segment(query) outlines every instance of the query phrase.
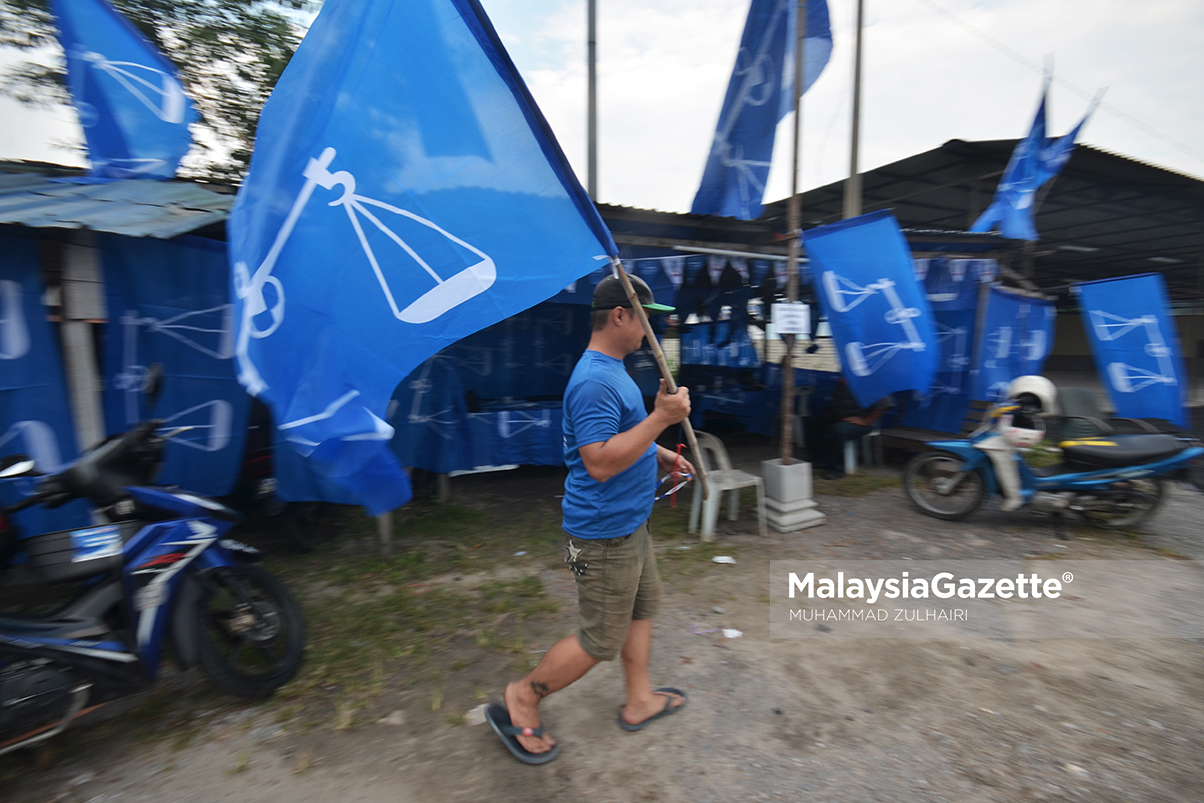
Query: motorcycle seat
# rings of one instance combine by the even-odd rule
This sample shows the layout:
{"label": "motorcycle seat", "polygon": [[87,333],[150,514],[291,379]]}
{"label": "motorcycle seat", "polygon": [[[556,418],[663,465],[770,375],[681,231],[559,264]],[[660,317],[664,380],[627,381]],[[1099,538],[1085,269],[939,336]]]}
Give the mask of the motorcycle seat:
{"label": "motorcycle seat", "polygon": [[1093,470],[1141,465],[1170,457],[1183,450],[1184,444],[1173,436],[1162,434],[1114,434],[1059,443],[1066,464],[1084,470]]}

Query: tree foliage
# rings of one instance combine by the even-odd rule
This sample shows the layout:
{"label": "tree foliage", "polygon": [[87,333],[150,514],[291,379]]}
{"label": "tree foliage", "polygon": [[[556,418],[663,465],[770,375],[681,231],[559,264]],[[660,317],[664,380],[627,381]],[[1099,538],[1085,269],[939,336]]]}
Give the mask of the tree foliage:
{"label": "tree foliage", "polygon": [[[302,15],[317,5],[309,0],[284,0],[275,3],[262,0],[111,0],[114,6],[178,69],[186,91],[197,105],[202,120],[193,153],[185,160],[185,172],[222,179],[237,179],[247,169],[259,112],[303,36]],[[0,79],[0,92],[27,103],[57,104],[70,102],[66,89],[65,60],[57,41],[57,30],[48,0],[0,0],[0,45],[25,50],[30,57],[5,71]]]}

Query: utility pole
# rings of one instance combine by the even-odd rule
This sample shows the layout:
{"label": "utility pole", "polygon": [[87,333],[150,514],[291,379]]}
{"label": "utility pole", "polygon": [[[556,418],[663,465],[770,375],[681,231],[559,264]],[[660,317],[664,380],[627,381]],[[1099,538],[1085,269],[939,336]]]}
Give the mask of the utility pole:
{"label": "utility pole", "polygon": [[[792,149],[792,171],[791,194],[788,207],[788,223],[789,229],[787,266],[787,297],[790,304],[798,301],[799,232],[801,228],[801,214],[798,182],[802,131],[802,115],[804,47],[807,27],[808,0],[800,0],[797,5],[795,40],[795,55],[793,91],[794,133]],[[794,391],[792,353],[797,336],[792,334],[783,336],[785,351],[782,363],[782,399],[781,460],[783,465],[789,465],[793,457]]]}
{"label": "utility pole", "polygon": [[858,160],[859,150],[860,104],[862,77],[862,44],[863,14],[864,0],[857,0],[852,116],[851,138],[850,174],[846,182],[844,198],[844,219],[860,216],[862,207],[861,198],[862,194]]}
{"label": "utility pole", "polygon": [[597,61],[596,24],[596,0],[588,0],[588,20],[587,43],[588,54],[587,145],[587,192],[592,201],[597,202],[597,85],[596,65]]}

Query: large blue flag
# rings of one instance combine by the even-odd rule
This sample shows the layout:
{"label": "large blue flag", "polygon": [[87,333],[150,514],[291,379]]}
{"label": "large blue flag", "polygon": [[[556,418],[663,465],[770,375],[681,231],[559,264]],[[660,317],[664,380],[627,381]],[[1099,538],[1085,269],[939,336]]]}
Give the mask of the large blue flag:
{"label": "large blue flag", "polygon": [[173,66],[106,0],[51,0],[60,32],[60,41],[66,55],[69,87],[85,136],[94,175],[106,178],[171,178],[192,144],[188,125],[199,118],[194,107],[185,94]]}
{"label": "large blue flag", "polygon": [[237,330],[235,349],[240,382],[271,405],[282,433],[324,477],[350,490],[377,512],[403,503],[409,494],[387,444],[393,434],[385,412],[396,386],[414,368],[449,344],[546,299],[618,254],[612,238],[576,178],[478,2],[474,0],[328,0],[263,110],[251,166],[230,218],[230,247]]}
{"label": "large blue flag", "polygon": [[917,280],[912,257],[896,220],[887,209],[803,232],[803,239],[818,281],[817,295],[827,316],[849,386],[860,403],[867,406],[891,393],[908,389],[926,393],[931,388],[941,352],[932,313],[923,285]]}
{"label": "large blue flag", "polygon": [[[794,45],[797,12],[795,0],[752,0],[737,59],[728,87],[700,186],[690,212],[752,220],[759,216],[772,155],[777,123],[793,109]],[[808,0],[804,52],[803,92],[810,88],[828,62],[833,47],[827,0]]]}
{"label": "large blue flag", "polygon": [[1186,427],[1188,420],[1186,406],[1187,383],[1177,330],[1170,314],[1164,279],[1160,273],[1078,284],[1073,288],[1079,295],[1083,321],[1099,373],[1118,417],[1161,418]]}

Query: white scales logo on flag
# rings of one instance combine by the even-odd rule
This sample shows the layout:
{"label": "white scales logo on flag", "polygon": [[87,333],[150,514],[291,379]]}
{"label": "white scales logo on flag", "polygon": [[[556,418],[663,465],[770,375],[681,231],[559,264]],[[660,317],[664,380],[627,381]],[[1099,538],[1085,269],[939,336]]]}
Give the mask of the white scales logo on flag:
{"label": "white scales logo on flag", "polygon": [[884,316],[885,323],[901,326],[906,340],[868,344],[853,342],[847,344],[845,350],[849,368],[856,376],[868,376],[876,372],[899,351],[924,351],[926,347],[913,321],[923,313],[916,307],[905,307],[896,290],[894,281],[884,278],[863,287],[856,284],[832,271],[825,271],[822,280],[832,310],[839,313],[848,312],[877,293],[881,293],[891,307]]}
{"label": "white scales logo on flag", "polygon": [[1178,385],[1171,357],[1172,353],[1161,332],[1156,315],[1146,315],[1135,318],[1127,318],[1100,310],[1089,310],[1089,316],[1097,338],[1102,342],[1115,341],[1133,332],[1144,331],[1147,341],[1143,349],[1146,354],[1155,358],[1158,365],[1158,373],[1119,362],[1109,363],[1106,369],[1113,387],[1120,392],[1133,393],[1154,385]]}
{"label": "white scales logo on flag", "polygon": [[[114,377],[114,387],[124,392],[126,423],[133,424],[140,420],[139,404],[148,373],[148,368],[140,363],[137,354],[139,329],[144,328],[145,332],[166,335],[215,360],[227,360],[233,356],[233,304],[222,304],[208,309],[187,311],[163,320],[141,315],[135,310],[126,312],[121,319],[123,330],[123,370]],[[164,417],[164,430],[188,424],[203,438],[181,437],[174,442],[206,452],[220,451],[230,442],[234,410],[228,400],[214,399]],[[204,324],[200,316],[220,315],[221,323],[216,327]]]}
{"label": "white scales logo on flag", "polygon": [[[238,297],[244,302],[243,319],[236,350],[240,366],[240,379],[254,396],[268,387],[247,354],[248,338],[264,339],[276,331],[285,315],[285,296],[281,282],[272,273],[282,250],[316,187],[332,190],[342,186],[342,195],[329,204],[343,208],[393,314],[399,320],[413,324],[428,323],[488,289],[496,280],[496,265],[491,257],[430,221],[406,210],[357,194],[355,177],[347,171],[330,172],[329,167],[336,154],[334,148],[326,148],[317,159],[311,159],[303,173],[306,180],[264,261],[252,276],[246,263],[239,262],[235,267],[235,284]],[[382,221],[377,210],[416,222],[475,255],[479,260],[446,278],[439,275],[414,248]],[[388,278],[366,236],[361,218],[377,229],[413,260],[434,284],[420,296],[402,307],[395,296]],[[266,284],[274,286],[278,298],[270,310],[262,294]],[[255,328],[253,318],[265,312],[271,313],[271,324],[263,329]]]}
{"label": "white scales logo on flag", "polygon": [[[181,125],[185,123],[188,105],[186,96],[178,80],[164,71],[133,62],[112,61],[102,54],[88,50],[77,44],[75,55],[98,71],[110,77],[126,90],[160,120],[166,123]],[[111,165],[134,175],[155,171],[166,164],[165,159],[149,157],[136,157],[104,161],[96,160],[98,166]],[[99,120],[99,113],[94,105],[81,96],[76,103],[81,127],[90,128]]]}
{"label": "white scales logo on flag", "polygon": [[[248,355],[249,338],[262,339],[271,336],[283,322],[285,311],[285,292],[281,281],[272,274],[281,252],[316,188],[331,190],[341,186],[342,194],[328,205],[342,207],[394,317],[406,323],[423,324],[436,319],[490,288],[496,279],[496,265],[490,256],[427,219],[406,210],[356,193],[356,178],[348,171],[331,172],[329,168],[336,155],[335,149],[327,147],[317,159],[310,159],[302,174],[306,179],[262,264],[252,273],[243,261],[234,266],[235,293],[243,303],[243,318],[235,348],[239,366],[239,379],[253,396],[269,387]],[[381,211],[415,223],[471,253],[477,259],[446,278],[438,274],[416,249],[381,220]],[[366,221],[385,236],[419,266],[433,284],[417,298],[402,306],[366,235],[362,221]],[[360,394],[353,390],[332,401],[322,412],[280,424],[280,430],[286,431],[332,417]],[[364,408],[375,423],[375,432],[352,435],[343,440],[388,440],[394,434],[391,426]],[[316,443],[293,432],[288,439],[304,447],[315,447]],[[262,329],[256,327],[254,318],[264,313],[270,314],[270,324]],[[264,296],[264,287],[271,284],[277,298],[270,308]],[[413,281],[408,276],[402,286]],[[395,261],[386,261],[391,268]]]}

